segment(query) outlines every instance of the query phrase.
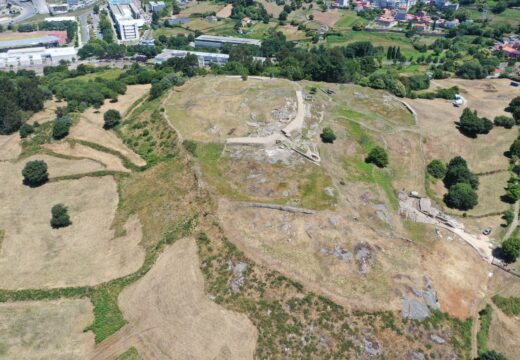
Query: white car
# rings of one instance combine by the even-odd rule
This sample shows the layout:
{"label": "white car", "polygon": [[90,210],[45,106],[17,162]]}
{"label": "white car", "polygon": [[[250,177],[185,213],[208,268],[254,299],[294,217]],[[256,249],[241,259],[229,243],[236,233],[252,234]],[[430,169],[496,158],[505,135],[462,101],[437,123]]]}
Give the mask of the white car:
{"label": "white car", "polygon": [[461,106],[463,103],[462,98],[461,96],[457,94],[454,98],[453,105],[457,107]]}

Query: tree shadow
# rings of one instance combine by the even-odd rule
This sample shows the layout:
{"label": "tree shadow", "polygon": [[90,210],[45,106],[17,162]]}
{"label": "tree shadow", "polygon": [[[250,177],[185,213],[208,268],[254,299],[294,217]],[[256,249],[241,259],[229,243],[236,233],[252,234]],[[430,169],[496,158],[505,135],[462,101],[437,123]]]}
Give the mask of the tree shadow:
{"label": "tree shadow", "polygon": [[460,126],[460,122],[454,121],[456,122],[454,122],[457,129],[461,134],[469,138],[475,139],[477,138],[477,134],[475,133],[471,133],[466,131]]}
{"label": "tree shadow", "polygon": [[513,260],[504,253],[501,247],[497,247],[492,250],[492,255],[497,259],[507,264],[510,264],[514,262],[514,260]]}

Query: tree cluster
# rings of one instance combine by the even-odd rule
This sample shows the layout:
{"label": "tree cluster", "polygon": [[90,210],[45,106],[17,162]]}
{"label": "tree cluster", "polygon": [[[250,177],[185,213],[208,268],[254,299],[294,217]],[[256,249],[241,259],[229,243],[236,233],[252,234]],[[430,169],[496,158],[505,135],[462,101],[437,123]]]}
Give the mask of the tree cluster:
{"label": "tree cluster", "polygon": [[269,15],[263,5],[252,0],[231,0],[230,2],[233,6],[232,12],[230,18],[240,20],[246,17],[248,17],[254,20],[265,20],[269,21]]}
{"label": "tree cluster", "polygon": [[114,109],[108,109],[104,114],[104,129],[108,130],[118,125],[121,119],[121,115],[120,112]]}
{"label": "tree cluster", "polygon": [[332,143],[336,140],[336,136],[333,130],[329,127],[325,127],[320,135],[321,139],[324,143]]}
{"label": "tree cluster", "polygon": [[434,160],[428,164],[427,171],[432,177],[439,179],[443,179],[444,184],[448,191],[444,197],[444,201],[448,207],[463,210],[470,210],[478,204],[478,196],[476,192],[479,185],[478,177],[470,171],[465,160],[462,157],[458,156],[451,159],[447,166],[439,160]]}
{"label": "tree cluster", "polygon": [[512,115],[517,124],[519,124],[520,122],[520,96],[517,96],[510,102],[509,106],[506,110],[512,113]]}
{"label": "tree cluster", "polygon": [[47,165],[44,161],[40,160],[34,160],[26,163],[22,171],[22,174],[24,178],[24,184],[31,187],[36,187],[42,185],[48,181],[48,170]]}
{"label": "tree cluster", "polygon": [[64,116],[62,117],[56,118],[53,123],[52,134],[53,138],[57,140],[61,140],[69,134],[70,127],[72,126],[72,119],[68,116]]}
{"label": "tree cluster", "polygon": [[462,133],[466,135],[471,137],[475,137],[479,134],[486,134],[490,132],[493,127],[493,122],[486,118],[481,118],[477,115],[477,111],[472,111],[468,108],[465,108],[460,116],[459,129]]}
{"label": "tree cluster", "polygon": [[8,134],[17,131],[21,126],[24,119],[24,112],[36,112],[43,109],[43,102],[46,97],[46,93],[39,87],[39,81],[34,72],[26,71],[19,71],[16,73],[0,73],[0,134]]}
{"label": "tree cluster", "polygon": [[56,229],[69,226],[72,223],[69,216],[67,207],[66,207],[62,204],[57,204],[52,207],[51,212],[51,218],[50,223],[52,228]]}

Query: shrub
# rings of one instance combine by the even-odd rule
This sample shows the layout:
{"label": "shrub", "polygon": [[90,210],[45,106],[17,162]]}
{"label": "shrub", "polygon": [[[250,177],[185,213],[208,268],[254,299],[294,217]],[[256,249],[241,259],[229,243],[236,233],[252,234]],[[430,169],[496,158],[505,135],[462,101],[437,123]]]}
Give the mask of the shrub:
{"label": "shrub", "polygon": [[509,226],[513,221],[515,217],[515,213],[513,209],[511,208],[509,208],[504,214],[502,217],[506,222],[506,225]]}
{"label": "shrub", "polygon": [[372,163],[381,168],[383,168],[387,166],[389,162],[388,160],[388,156],[386,152],[383,148],[379,147],[374,147],[369,153],[365,160],[365,162],[370,163]]}
{"label": "shrub", "polygon": [[467,210],[471,209],[477,205],[478,201],[478,195],[469,184],[465,183],[457,183],[449,188],[448,193],[444,197],[444,201],[448,207],[457,209],[462,210]]}
{"label": "shrub", "polygon": [[457,156],[452,158],[448,164],[446,174],[444,178],[444,184],[448,189],[452,186],[458,183],[466,183],[470,185],[474,190],[478,190],[479,182],[478,177],[472,173],[469,169],[465,160],[461,156]]}
{"label": "shrub", "polygon": [[110,129],[118,125],[121,119],[121,116],[118,110],[110,109],[104,113],[104,129]]}
{"label": "shrub", "polygon": [[24,178],[24,184],[33,187],[39,186],[43,184],[48,181],[48,171],[47,165],[44,161],[40,160],[34,160],[27,163],[22,171],[22,174]]}
{"label": "shrub", "polygon": [[496,116],[494,120],[494,125],[496,126],[500,126],[505,128],[510,129],[515,125],[515,121],[513,118],[506,116]]}
{"label": "shrub", "polygon": [[520,138],[517,138],[512,144],[510,147],[509,151],[511,156],[513,156],[520,157]]}
{"label": "shrub", "polygon": [[325,127],[320,135],[322,142],[327,143],[332,143],[336,140],[336,136],[332,129],[329,127]]}
{"label": "shrub", "polygon": [[195,141],[189,140],[184,140],[183,143],[183,145],[188,152],[195,156],[197,147],[197,143]]}
{"label": "shrub", "polygon": [[493,350],[492,350],[480,354],[477,360],[507,360],[507,358],[501,354]]}
{"label": "shrub", "polygon": [[437,179],[443,179],[446,174],[447,169],[445,164],[439,160],[432,160],[427,166],[427,172],[432,176]]}
{"label": "shrub", "polygon": [[52,207],[51,212],[52,216],[50,222],[52,228],[60,228],[68,226],[71,224],[70,218],[68,214],[68,209],[62,204],[57,204]]}
{"label": "shrub", "polygon": [[28,124],[24,124],[20,127],[19,131],[21,138],[26,138],[26,137],[34,132],[34,128],[32,125]]}
{"label": "shrub", "polygon": [[465,134],[471,136],[475,136],[478,134],[487,134],[493,128],[493,123],[489,119],[485,118],[481,118],[477,116],[477,112],[475,111],[472,112],[469,108],[465,108],[460,118],[460,130]]}
{"label": "shrub", "polygon": [[66,116],[60,118],[58,118],[54,121],[53,128],[53,133],[52,135],[54,139],[58,140],[62,139],[68,135],[69,134],[69,130],[72,124],[72,121],[70,117]]}
{"label": "shrub", "polygon": [[513,262],[520,256],[520,238],[518,237],[510,237],[502,243],[502,251],[504,255],[508,261]]}

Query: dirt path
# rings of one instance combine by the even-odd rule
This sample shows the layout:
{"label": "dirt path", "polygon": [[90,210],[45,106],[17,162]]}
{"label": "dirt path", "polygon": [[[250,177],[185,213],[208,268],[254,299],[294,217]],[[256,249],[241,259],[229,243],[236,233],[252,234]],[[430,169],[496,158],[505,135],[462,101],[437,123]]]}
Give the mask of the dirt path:
{"label": "dirt path", "polygon": [[512,222],[509,227],[506,233],[503,238],[503,240],[505,240],[509,238],[513,232],[518,226],[519,221],[518,216],[518,214],[520,210],[520,201],[516,201],[514,205],[514,210],[513,210],[515,215]]}
{"label": "dirt path", "polygon": [[209,300],[204,289],[204,278],[201,271],[195,241],[189,237],[178,241],[162,253],[153,267],[143,278],[123,290],[119,297],[120,308],[129,323],[118,332],[99,345],[91,359],[102,360],[112,359],[132,346],[136,347],[140,355],[146,359],[252,359],[256,346],[257,330],[245,315],[229,311]]}

